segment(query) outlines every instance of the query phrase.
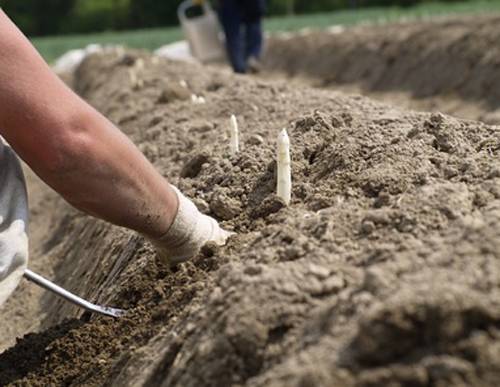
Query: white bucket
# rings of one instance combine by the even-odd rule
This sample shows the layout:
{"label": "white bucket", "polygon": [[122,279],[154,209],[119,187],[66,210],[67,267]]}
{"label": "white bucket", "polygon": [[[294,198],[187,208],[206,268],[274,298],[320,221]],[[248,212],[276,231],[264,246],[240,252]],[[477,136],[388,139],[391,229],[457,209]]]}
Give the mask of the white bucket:
{"label": "white bucket", "polygon": [[220,61],[226,59],[226,54],[222,40],[222,35],[216,14],[211,7],[208,1],[205,1],[202,6],[203,12],[202,16],[190,17],[187,16],[187,11],[191,8],[195,6],[191,0],[186,0],[178,7],[178,16],[185,35],[190,47],[193,56],[202,62]]}

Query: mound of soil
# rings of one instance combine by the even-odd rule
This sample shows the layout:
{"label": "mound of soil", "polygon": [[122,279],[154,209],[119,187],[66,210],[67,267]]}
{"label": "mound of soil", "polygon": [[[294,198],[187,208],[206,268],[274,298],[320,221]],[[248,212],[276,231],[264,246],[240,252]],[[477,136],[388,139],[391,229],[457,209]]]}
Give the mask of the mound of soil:
{"label": "mound of soil", "polygon": [[[0,385],[173,386],[438,386],[497,386],[500,380],[500,158],[500,134],[497,128],[444,115],[407,112],[359,97],[237,76],[215,69],[160,60],[140,52],[98,54],[85,60],[75,77],[76,90],[126,132],[158,169],[208,213],[220,219],[224,227],[237,233],[223,249],[208,244],[194,260],[171,270],[156,263],[152,249],[140,236],[68,210],[47,252],[59,263],[55,270],[56,282],[94,301],[128,309],[126,317],[117,320],[86,314],[48,295],[45,304],[44,332],[26,336],[0,356]],[[276,138],[282,127],[288,128],[292,145],[293,199],[288,208],[274,195]],[[231,156],[227,145],[229,115],[236,114],[240,122],[242,151]],[[207,104],[193,104],[178,87],[205,97]]]}
{"label": "mound of soil", "polygon": [[371,26],[360,26],[347,29],[333,28],[328,31],[313,31],[292,36],[276,37],[270,40],[264,60],[265,68],[269,71],[277,71],[292,77],[310,77],[316,86],[333,88],[348,86],[351,92],[354,83],[364,92],[376,93],[376,97],[398,103],[410,97],[412,107],[429,110],[438,109],[461,117],[479,119],[492,123],[500,123],[500,49],[497,43],[500,38],[499,24],[500,15],[467,17]]}

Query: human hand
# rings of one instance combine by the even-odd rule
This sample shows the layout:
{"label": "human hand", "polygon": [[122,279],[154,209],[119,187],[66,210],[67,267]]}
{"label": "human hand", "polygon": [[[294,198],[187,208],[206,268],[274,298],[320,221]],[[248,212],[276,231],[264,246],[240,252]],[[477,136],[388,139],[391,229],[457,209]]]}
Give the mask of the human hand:
{"label": "human hand", "polygon": [[196,255],[204,244],[208,242],[213,242],[220,246],[224,245],[229,237],[234,234],[222,229],[216,220],[200,212],[191,200],[184,196],[176,187],[172,186],[178,197],[179,201],[179,205],[177,214],[172,225],[166,234],[160,238],[151,240],[158,253],[160,260],[170,265],[175,265],[191,258]]}

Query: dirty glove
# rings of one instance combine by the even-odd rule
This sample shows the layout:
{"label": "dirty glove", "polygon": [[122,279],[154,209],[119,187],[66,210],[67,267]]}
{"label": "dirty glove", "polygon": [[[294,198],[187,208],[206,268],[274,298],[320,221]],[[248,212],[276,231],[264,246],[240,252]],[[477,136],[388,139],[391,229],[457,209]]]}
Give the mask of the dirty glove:
{"label": "dirty glove", "polygon": [[17,286],[23,275],[27,265],[28,257],[28,239],[27,235],[28,215],[27,197],[23,173],[17,157],[11,148],[0,138],[0,306],[5,302]]}
{"label": "dirty glove", "polygon": [[183,195],[176,187],[172,186],[178,197],[179,201],[178,211],[173,223],[167,233],[160,238],[152,241],[157,250],[160,259],[171,266],[183,262],[196,255],[204,244],[208,242],[213,242],[220,246],[225,244],[229,236],[233,234],[222,229],[216,220],[200,212],[196,207],[193,202]]}

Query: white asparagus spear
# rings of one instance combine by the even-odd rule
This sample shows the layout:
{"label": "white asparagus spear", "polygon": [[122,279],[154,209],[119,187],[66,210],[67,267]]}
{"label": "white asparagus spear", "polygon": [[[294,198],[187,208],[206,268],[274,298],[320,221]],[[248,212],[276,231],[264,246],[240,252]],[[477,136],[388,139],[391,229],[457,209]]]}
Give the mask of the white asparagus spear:
{"label": "white asparagus spear", "polygon": [[235,115],[231,115],[230,120],[230,144],[231,154],[235,154],[239,152],[239,132],[238,123],[236,118]]}
{"label": "white asparagus spear", "polygon": [[277,159],[277,195],[284,200],[287,205],[290,203],[291,197],[291,168],[290,147],[290,143],[288,135],[286,129],[283,129],[279,134],[277,143],[278,147]]}
{"label": "white asparagus spear", "polygon": [[130,68],[129,71],[129,76],[131,84],[134,89],[139,89],[143,87],[144,83],[144,81],[138,77],[137,73],[136,72],[133,68]]}
{"label": "white asparagus spear", "polygon": [[138,58],[135,63],[135,66],[138,71],[142,71],[144,68],[144,60],[142,58]]}
{"label": "white asparagus spear", "polygon": [[130,82],[133,88],[134,87],[137,85],[137,75],[134,69],[132,68],[131,68],[128,70]]}

